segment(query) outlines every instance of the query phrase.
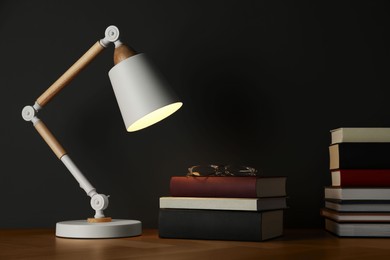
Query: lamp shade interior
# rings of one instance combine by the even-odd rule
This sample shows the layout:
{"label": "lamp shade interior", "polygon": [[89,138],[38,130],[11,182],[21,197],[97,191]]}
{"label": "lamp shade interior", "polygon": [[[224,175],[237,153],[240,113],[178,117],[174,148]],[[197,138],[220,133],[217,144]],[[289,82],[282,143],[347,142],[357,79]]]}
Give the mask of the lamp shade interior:
{"label": "lamp shade interior", "polygon": [[172,114],[178,110],[182,106],[182,102],[178,102],[171,104],[158,109],[148,114],[136,121],[126,129],[128,132],[132,132],[137,131],[152,125],[164,119]]}
{"label": "lamp shade interior", "polygon": [[136,54],[117,64],[109,71],[109,75],[111,82],[127,131],[132,132],[148,127],[162,120],[177,111],[182,105],[165,80],[150,62],[144,54]]}

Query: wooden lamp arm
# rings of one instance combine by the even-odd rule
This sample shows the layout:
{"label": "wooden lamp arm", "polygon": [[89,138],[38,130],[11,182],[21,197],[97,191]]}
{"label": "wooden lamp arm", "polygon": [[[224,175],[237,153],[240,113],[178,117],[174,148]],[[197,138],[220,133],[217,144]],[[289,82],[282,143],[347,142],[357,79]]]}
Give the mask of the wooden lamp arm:
{"label": "wooden lamp arm", "polygon": [[67,154],[67,153],[60,143],[58,141],[47,127],[42,121],[43,120],[37,120],[34,124],[34,126],[37,131],[41,136],[57,157],[60,161],[62,157]]}
{"label": "wooden lamp arm", "polygon": [[105,47],[98,41],[78,60],[59,78],[55,82],[36,100],[37,104],[41,107],[45,106],[48,102],[66,86],[99,54],[100,54]]}
{"label": "wooden lamp arm", "polygon": [[119,39],[119,30],[114,26],[109,26],[105,32],[105,38],[98,41],[88,50],[61,76],[36,100],[37,108],[39,109],[43,107],[56,95],[66,86],[91,62],[111,43],[115,43],[114,60],[114,64],[116,64],[127,58],[136,54],[136,52],[121,43]]}

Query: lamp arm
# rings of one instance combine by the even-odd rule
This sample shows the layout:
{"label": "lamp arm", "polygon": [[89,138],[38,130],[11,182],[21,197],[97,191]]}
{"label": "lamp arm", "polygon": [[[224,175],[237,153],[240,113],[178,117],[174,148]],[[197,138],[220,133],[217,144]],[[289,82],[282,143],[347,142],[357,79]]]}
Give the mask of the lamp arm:
{"label": "lamp arm", "polygon": [[107,208],[109,203],[108,196],[102,194],[98,194],[95,189],[88,180],[74,163],[69,156],[65,150],[62,146],[43,122],[43,121],[36,116],[36,110],[31,106],[27,106],[23,109],[22,114],[23,118],[27,121],[31,121],[37,131],[52,150],[55,154],[62,162],[77,181],[82,189],[86,192],[87,195],[91,197],[91,206],[95,211],[95,218],[105,218],[103,210]]}
{"label": "lamp arm", "polygon": [[37,131],[60,160],[61,160],[71,173],[78,182],[81,188],[86,192],[88,196],[92,197],[97,194],[96,190],[89,182],[73,162],[65,150],[43,122],[40,118],[35,117],[33,123],[34,126]]}
{"label": "lamp arm", "polygon": [[66,86],[97,56],[107,47],[108,47],[110,43],[114,43],[116,46],[121,44],[119,37],[119,29],[115,26],[108,26],[105,31],[105,38],[98,41],[88,50],[59,78],[36,100],[36,104],[38,104],[38,109],[43,107],[57,94]]}
{"label": "lamp arm", "polygon": [[38,98],[36,101],[40,107],[44,106],[56,95],[66,86],[94,59],[97,55],[101,53],[104,48],[100,43],[101,42],[97,42],[78,60],[59,78],[42,94]]}
{"label": "lamp arm", "polygon": [[114,26],[110,26],[106,29],[105,38],[98,41],[80,58],[59,78],[38,98],[33,106],[25,106],[22,111],[22,117],[27,121],[31,121],[37,131],[56,155],[64,164],[78,182],[80,186],[91,198],[91,206],[95,211],[95,218],[104,218],[103,210],[107,208],[108,204],[108,196],[102,194],[98,194],[96,190],[73,162],[62,146],[42,121],[37,116],[38,111],[41,109],[78,75],[97,55],[101,53],[104,48],[108,47],[108,44],[112,42],[116,44],[120,43],[119,38],[119,30]]}

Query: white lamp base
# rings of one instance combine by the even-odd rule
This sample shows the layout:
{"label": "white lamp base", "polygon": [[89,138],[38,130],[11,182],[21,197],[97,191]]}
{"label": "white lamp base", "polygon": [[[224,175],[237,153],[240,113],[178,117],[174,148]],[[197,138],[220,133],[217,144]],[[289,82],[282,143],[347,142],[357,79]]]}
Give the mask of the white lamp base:
{"label": "white lamp base", "polygon": [[66,238],[112,238],[129,237],[141,235],[142,231],[142,226],[140,221],[136,220],[129,220],[113,219],[112,222],[90,223],[85,220],[78,220],[58,222],[56,225],[56,236]]}

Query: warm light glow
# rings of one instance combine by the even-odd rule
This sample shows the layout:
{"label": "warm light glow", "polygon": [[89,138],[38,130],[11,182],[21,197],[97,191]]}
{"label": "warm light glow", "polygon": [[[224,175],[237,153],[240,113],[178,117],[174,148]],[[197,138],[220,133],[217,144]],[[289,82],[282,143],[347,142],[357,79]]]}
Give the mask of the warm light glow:
{"label": "warm light glow", "polygon": [[183,104],[182,102],[177,102],[172,104],[165,106],[150,113],[141,118],[128,127],[126,131],[131,132],[137,131],[152,125],[164,119],[172,114],[178,110]]}

